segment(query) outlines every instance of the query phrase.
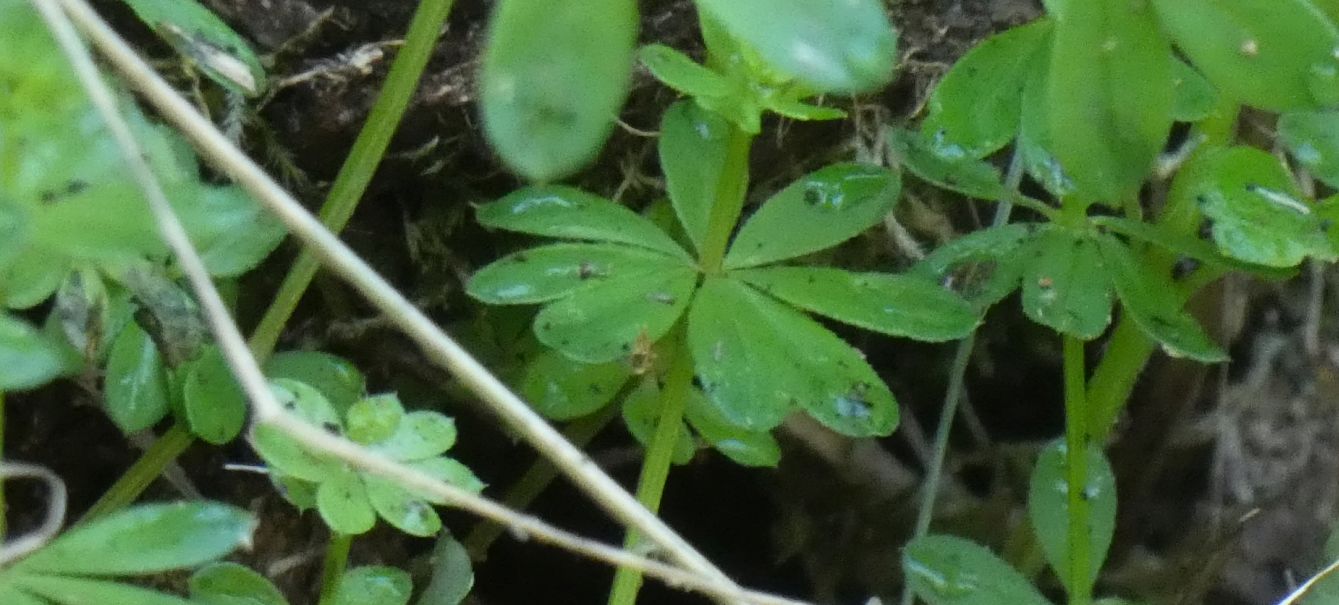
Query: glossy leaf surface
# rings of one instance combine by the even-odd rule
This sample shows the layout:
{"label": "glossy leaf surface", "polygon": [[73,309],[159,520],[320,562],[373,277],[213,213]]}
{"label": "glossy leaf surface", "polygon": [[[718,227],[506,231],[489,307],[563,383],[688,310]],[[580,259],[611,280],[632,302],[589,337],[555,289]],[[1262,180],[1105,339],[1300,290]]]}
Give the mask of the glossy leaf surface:
{"label": "glossy leaf surface", "polygon": [[690,102],[679,102],[667,109],[661,123],[661,135],[658,145],[660,160],[671,202],[681,224],[696,248],[700,251],[707,234],[712,207],[720,193],[719,188],[729,149],[730,125],[725,119]]}
{"label": "glossy leaf surface", "polygon": [[997,200],[1006,198],[1009,194],[1002,182],[1002,175],[994,166],[984,161],[961,154],[956,157],[941,155],[941,151],[952,149],[927,140],[919,133],[902,129],[890,128],[888,132],[889,145],[896,155],[901,166],[919,178],[942,188],[980,199]]}
{"label": "glossy leaf surface", "polygon": [[642,343],[649,345],[667,333],[682,314],[692,295],[698,275],[694,269],[685,267],[652,275],[645,275],[605,281],[576,291],[542,309],[534,321],[535,334],[543,344],[559,350],[572,359],[589,363],[603,363],[626,357]]}
{"label": "glossy leaf surface", "polygon": [[896,175],[879,167],[849,163],[830,165],[803,177],[768,200],[747,220],[736,237],[725,259],[726,269],[750,267],[787,259],[832,247],[855,236],[878,222],[896,203],[900,190],[900,182]]}
{"label": "glossy leaf surface", "polygon": [[603,145],[629,92],[638,22],[637,6],[635,0],[595,0],[579,2],[539,3],[523,0],[503,0],[497,4],[489,26],[480,79],[482,113],[485,132],[505,163],[530,180],[549,181],[575,172],[593,159]]}
{"label": "glossy leaf surface", "polygon": [[687,254],[666,234],[649,221],[627,208],[611,201],[574,188],[559,186],[536,186],[521,189],[478,209],[477,217],[480,223],[487,227],[557,238],[613,242],[654,249],[672,255],[688,258]]}
{"label": "glossy leaf surface", "polygon": [[1209,363],[1225,361],[1229,358],[1225,351],[1211,340],[1193,316],[1183,309],[1183,305],[1175,294],[1176,288],[1170,277],[1157,275],[1144,269],[1127,246],[1114,238],[1107,236],[1098,240],[1104,263],[1123,308],[1145,334],[1159,343],[1168,355]]}
{"label": "glossy leaf surface", "polygon": [[682,260],[649,250],[616,244],[561,243],[520,251],[509,255],[479,270],[466,285],[468,295],[489,304],[530,304],[547,302],[564,297],[579,289],[621,279],[644,279],[688,267]]}
{"label": "glossy leaf surface", "polygon": [[[1075,578],[1071,573],[1069,536],[1070,510],[1068,498],[1067,465],[1064,442],[1057,440],[1041,452],[1031,477],[1028,502],[1028,513],[1035,532],[1048,561],[1070,593],[1089,592],[1098,575],[1114,535],[1117,501],[1115,478],[1112,470],[1100,448],[1090,446],[1087,459],[1087,478],[1085,482],[1083,498],[1088,502],[1088,538],[1090,546],[1089,562],[1091,567],[1086,576]],[[1083,587],[1076,586],[1075,582],[1085,582]]]}
{"label": "glossy leaf surface", "polygon": [[1059,332],[1085,340],[1090,340],[1100,336],[1111,321],[1110,284],[1102,258],[1095,241],[1089,237],[1060,228],[1050,228],[1040,232],[1028,250],[1029,257],[1022,281],[1024,310],[1030,318]]}
{"label": "glossy leaf surface", "polygon": [[1046,605],[1050,604],[1026,578],[984,547],[967,540],[951,536],[930,535],[911,541],[903,551],[902,566],[914,593],[930,605]]}
{"label": "glossy leaf surface", "polygon": [[167,372],[154,341],[133,321],[123,329],[112,344],[107,362],[104,395],[108,415],[123,433],[131,433],[148,428],[163,418],[169,411],[169,398]]}

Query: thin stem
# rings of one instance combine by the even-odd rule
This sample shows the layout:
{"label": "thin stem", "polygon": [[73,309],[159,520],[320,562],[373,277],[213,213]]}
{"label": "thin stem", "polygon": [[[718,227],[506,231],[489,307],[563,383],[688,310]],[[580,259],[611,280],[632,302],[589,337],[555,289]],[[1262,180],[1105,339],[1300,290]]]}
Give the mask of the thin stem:
{"label": "thin stem", "polygon": [[[333,232],[339,232],[347,224],[371,180],[413,96],[454,0],[421,0],[411,20],[403,47],[399,51],[366,121],[341,168],[320,212],[321,221]],[[253,353],[262,362],[272,353],[284,327],[319,268],[316,257],[304,249],[293,265],[249,341]]]}
{"label": "thin stem", "polygon": [[336,532],[332,534],[327,547],[323,566],[321,588],[318,605],[331,605],[334,601],[340,581],[344,575],[354,536]]}
{"label": "thin stem", "polygon": [[177,423],[155,441],[142,455],[84,514],[79,523],[91,521],[126,507],[135,502],[143,492],[161,475],[163,470],[194,442],[194,438],[184,423]]}
{"label": "thin stem", "polygon": [[[644,459],[636,495],[639,501],[650,511],[657,512],[662,499],[674,452],[682,436],[684,412],[694,373],[692,359],[688,348],[680,341],[675,348],[674,357],[666,377],[660,400],[660,411],[655,432]],[[619,568],[616,572],[609,599],[609,605],[633,605],[643,582],[642,573],[629,568]],[[644,538],[634,530],[628,530],[624,548],[636,551],[644,542]]]}
{"label": "thin stem", "polygon": [[709,274],[720,273],[731,234],[741,214],[749,180],[749,157],[752,140],[751,135],[731,125],[726,159],[716,189],[715,201],[710,213],[707,231],[699,257],[702,269]]}
{"label": "thin stem", "polygon": [[1066,474],[1068,509],[1068,537],[1070,572],[1070,605],[1089,605],[1092,601],[1092,588],[1089,502],[1086,497],[1088,466],[1088,444],[1084,350],[1084,342],[1072,336],[1063,336],[1066,431]]}

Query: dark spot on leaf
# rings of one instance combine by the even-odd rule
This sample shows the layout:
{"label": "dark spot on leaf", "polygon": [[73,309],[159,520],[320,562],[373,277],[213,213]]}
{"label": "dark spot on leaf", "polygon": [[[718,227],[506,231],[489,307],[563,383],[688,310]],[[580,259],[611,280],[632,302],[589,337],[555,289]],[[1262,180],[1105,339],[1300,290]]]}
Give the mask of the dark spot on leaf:
{"label": "dark spot on leaf", "polygon": [[89,183],[81,179],[73,179],[66,183],[66,193],[69,195],[76,195],[86,190],[90,186]]}
{"label": "dark spot on leaf", "polygon": [[1328,232],[1332,228],[1333,224],[1333,219],[1322,219],[1319,223],[1319,227],[1322,232]]}
{"label": "dark spot on leaf", "polygon": [[578,267],[578,278],[584,281],[596,275],[596,270],[594,265],[589,261],[582,261]]}
{"label": "dark spot on leaf", "polygon": [[336,435],[340,434],[340,428],[338,424],[331,422],[322,422],[322,428],[328,432]]}
{"label": "dark spot on leaf", "polygon": [[620,348],[625,352],[630,352],[632,349],[632,343],[623,343]]}
{"label": "dark spot on leaf", "polygon": [[603,389],[599,384],[591,383],[588,387],[588,391],[593,395],[598,395],[602,393]]}
{"label": "dark spot on leaf", "polygon": [[803,195],[804,202],[811,206],[815,206],[823,202],[823,197],[822,192],[815,188],[806,188]]}
{"label": "dark spot on leaf", "polygon": [[1203,206],[1208,204],[1208,196],[1201,194],[1195,197],[1196,205]]}
{"label": "dark spot on leaf", "polygon": [[526,263],[529,259],[527,255],[523,253],[516,253],[513,257],[513,261],[517,263]]}
{"label": "dark spot on leaf", "polygon": [[550,322],[544,322],[541,326],[542,331],[543,330],[548,331],[553,329],[553,324]]}

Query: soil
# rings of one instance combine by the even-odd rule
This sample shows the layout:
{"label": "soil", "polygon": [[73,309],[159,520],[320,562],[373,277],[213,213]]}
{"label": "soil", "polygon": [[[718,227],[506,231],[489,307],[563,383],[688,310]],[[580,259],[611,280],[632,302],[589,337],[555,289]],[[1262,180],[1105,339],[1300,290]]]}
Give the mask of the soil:
{"label": "soil", "polygon": [[[1233,363],[1210,368],[1157,356],[1145,372],[1111,452],[1121,493],[1119,530],[1100,589],[1156,603],[1272,603],[1316,567],[1339,501],[1339,325],[1327,311],[1339,298],[1325,272],[1315,271],[1284,285],[1232,280],[1195,301],[1199,314],[1233,350]],[[742,584],[825,603],[862,604],[875,595],[891,603],[900,590],[899,557],[914,518],[919,476],[942,397],[952,347],[909,344],[836,328],[866,353],[904,405],[903,427],[891,438],[851,442],[799,421],[783,430],[784,460],[775,470],[746,470],[705,452],[671,475],[663,517]],[[469,320],[481,312],[460,293],[461,278],[516,244],[472,226],[470,204],[498,197],[522,184],[491,155],[478,126],[474,79],[489,1],[458,0],[413,104],[345,238],[445,326]],[[369,110],[415,3],[408,0],[203,0],[267,54],[272,76],[286,83],[247,120],[244,143],[315,208]],[[1006,300],[988,317],[968,376],[969,412],[955,437],[937,528],[998,546],[1028,527],[1022,507],[1031,455],[1062,430],[1058,340],[1022,317],[1016,300]],[[889,9],[901,31],[902,63],[899,79],[882,92],[843,102],[857,119],[827,124],[768,122],[751,158],[757,197],[831,160],[877,150],[877,124],[915,119],[931,86],[950,64],[981,38],[1040,15],[1036,0],[892,0]],[[454,453],[501,493],[535,458],[503,431],[340,284],[319,280],[283,339],[288,348],[321,348],[350,358],[371,375],[374,389],[398,389],[410,405],[437,407],[459,419],[462,438]],[[82,513],[139,453],[99,412],[95,378],[13,401],[6,420],[5,456],[49,465],[69,482],[71,515]],[[264,518],[253,551],[238,558],[273,577],[297,603],[311,602],[326,534],[318,519],[292,511],[260,476],[224,470],[224,462],[255,462],[244,444],[220,449],[196,446],[179,462],[186,478],[203,495],[249,506]],[[472,604],[603,603],[611,571],[563,552],[503,536],[478,565]],[[640,72],[622,121],[598,162],[572,183],[640,207],[661,194],[651,131],[675,95]],[[897,220],[922,247],[980,225],[979,208],[911,184]],[[621,540],[621,531],[576,490],[558,481],[529,510],[559,525],[611,543]],[[644,0],[642,37],[701,54],[692,3],[687,0]],[[432,542],[379,530],[356,542],[352,562],[420,568]],[[634,483],[640,452],[617,422],[590,445],[591,454],[622,482]],[[887,267],[909,264],[906,241],[877,233],[839,251],[849,264]],[[243,284],[242,321],[255,321],[295,252],[287,247]],[[42,495],[18,483],[10,490],[12,526],[31,527],[41,516]],[[170,56],[117,2],[101,3],[119,28],[155,56]],[[641,603],[706,603],[650,582]],[[146,498],[180,498],[180,487],[161,480]],[[464,535],[476,521],[447,512],[447,527]]]}

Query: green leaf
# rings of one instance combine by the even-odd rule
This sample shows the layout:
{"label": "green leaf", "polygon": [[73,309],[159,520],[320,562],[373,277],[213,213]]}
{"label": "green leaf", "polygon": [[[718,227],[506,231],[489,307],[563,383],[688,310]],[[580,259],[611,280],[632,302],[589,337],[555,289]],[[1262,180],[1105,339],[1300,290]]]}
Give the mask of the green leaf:
{"label": "green leaf", "polygon": [[[639,443],[646,447],[652,442],[659,423],[661,400],[661,392],[653,379],[645,379],[628,396],[621,409],[623,419],[629,431]],[[673,464],[683,465],[691,461],[696,451],[696,446],[685,424],[681,421],[672,457]]]}
{"label": "green leaf", "polygon": [[112,344],[107,362],[105,382],[105,401],[107,413],[122,432],[128,434],[151,427],[163,418],[169,412],[169,398],[167,372],[153,340],[135,323],[131,322],[121,332]]}
{"label": "green leaf", "polygon": [[1223,254],[1248,262],[1275,267],[1293,267],[1309,256],[1324,260],[1334,260],[1337,255],[1326,234],[1326,227],[1313,206],[1297,189],[1292,179],[1278,159],[1266,152],[1247,146],[1206,151],[1177,175],[1170,194],[1196,200],[1201,210],[1212,222],[1213,239]]}
{"label": "green leaf", "polygon": [[541,310],[534,320],[535,334],[542,343],[559,350],[572,359],[590,363],[603,363],[626,357],[633,352],[640,342],[653,343],[668,332],[682,314],[692,296],[698,275],[694,269],[684,267],[651,275],[640,275],[608,280],[583,288]]}
{"label": "green leaf", "polygon": [[900,182],[896,175],[880,167],[850,163],[840,163],[823,168],[800,179],[769,199],[744,224],[729,250],[724,263],[727,269],[746,268],[792,258],[832,247],[855,236],[877,223],[893,208],[900,192]]}
{"label": "green leaf", "polygon": [[1089,446],[1087,468],[1083,499],[1088,502],[1088,536],[1090,552],[1089,561],[1090,569],[1084,579],[1085,585],[1081,587],[1074,584],[1076,579],[1071,572],[1069,535],[1070,513],[1068,497],[1069,491],[1067,480],[1068,467],[1064,442],[1058,439],[1041,452],[1031,477],[1028,501],[1029,518],[1048,561],[1070,594],[1089,593],[1105,559],[1114,533],[1117,502],[1115,477],[1100,447]]}
{"label": "green leaf", "polygon": [[22,320],[0,312],[0,391],[18,391],[36,388],[52,380],[61,374],[65,365],[59,349],[52,340]]}
{"label": "green leaf", "polygon": [[1339,77],[1339,59],[1333,52],[1339,45],[1339,30],[1309,0],[1153,0],[1153,4],[1165,30],[1188,58],[1224,95],[1265,110],[1278,111],[1318,109],[1339,102],[1339,89],[1334,88]]}
{"label": "green leaf", "polygon": [[1332,187],[1339,187],[1339,111],[1328,110],[1309,112],[1290,112],[1280,116],[1277,126],[1277,134],[1292,156],[1317,179]]}
{"label": "green leaf", "polygon": [[1255,274],[1268,279],[1279,280],[1286,279],[1293,274],[1289,271],[1257,265],[1226,257],[1220,253],[1213,244],[1197,237],[1176,233],[1161,225],[1146,223],[1117,216],[1094,216],[1089,219],[1092,224],[1108,228],[1110,231],[1138,240],[1150,243],[1179,255],[1213,266]]}
{"label": "green leaf", "polygon": [[523,370],[516,386],[517,392],[541,414],[552,420],[567,420],[588,415],[609,403],[632,373],[626,363],[614,362],[599,364],[587,364],[574,361],[555,350],[546,350],[533,359]]}
{"label": "green leaf", "polygon": [[981,320],[968,303],[934,282],[916,277],[877,273],[856,273],[828,267],[776,267],[733,272],[731,275],[793,306],[863,328],[895,336],[930,342],[940,342],[962,338],[971,333]]}
{"label": "green leaf", "polygon": [[415,605],[459,605],[474,587],[474,577],[470,557],[464,547],[447,532],[438,538],[431,557],[431,578],[417,600]]}
{"label": "green leaf", "polygon": [[145,24],[154,30],[180,53],[194,61],[214,81],[229,90],[250,96],[257,96],[266,87],[266,76],[260,61],[247,42],[213,13],[195,0],[125,0]]}
{"label": "green leaf", "polygon": [[1023,292],[1022,301],[1024,310],[1030,318],[1059,332],[1085,340],[1091,340],[1101,335],[1111,321],[1110,283],[1096,242],[1085,234],[1075,233],[1063,228],[1053,227],[1041,231],[1025,253],[1030,256],[1022,281]]}
{"label": "green leaf", "polygon": [[[1026,172],[1054,197],[1063,198],[1075,192],[1075,185],[1053,152],[1054,142],[1051,132],[1049,102],[1051,73],[1048,62],[1043,61],[1036,64],[1025,86],[1023,100],[1018,141],[1018,150]],[[1047,49],[1052,48],[1048,42]]]}
{"label": "green leaf", "polygon": [[689,316],[688,341],[703,390],[731,424],[756,432],[775,428],[796,405],[827,426],[849,436],[887,435],[897,426],[898,410],[891,394],[860,353],[814,321],[738,281],[725,278],[708,278],[695,300]]}
{"label": "green leaf", "polygon": [[984,40],[956,62],[939,82],[929,100],[929,113],[921,127],[923,132],[932,133],[932,141],[944,147],[935,149],[937,155],[947,158],[983,158],[1004,147],[1018,134],[1023,91],[1035,63],[1039,60],[1051,34],[1052,22],[1046,18],[1026,25],[1013,28]]}
{"label": "green leaf", "polygon": [[335,594],[332,605],[405,605],[411,596],[412,582],[408,573],[394,567],[367,566],[351,569],[340,578]]}
{"label": "green leaf", "polygon": [[191,600],[202,605],[288,605],[287,601],[277,587],[265,577],[245,566],[229,562],[219,562],[200,569],[191,576],[189,583]]}
{"label": "green leaf", "polygon": [[1062,18],[1057,20],[1051,56],[1048,107],[1053,151],[1084,197],[1117,205],[1136,195],[1166,142],[1172,122],[1174,95],[1171,47],[1158,28],[1153,9],[1144,2],[1132,3],[1128,0],[1093,0],[1069,3]]}
{"label": "green leaf", "polygon": [[516,191],[494,202],[481,206],[477,213],[479,222],[487,227],[549,237],[612,242],[653,249],[688,260],[688,254],[666,234],[648,220],[625,207],[606,199],[573,188],[561,186],[533,186]]}
{"label": "green leaf", "polygon": [[341,417],[351,405],[366,395],[366,380],[358,368],[345,359],[320,351],[285,351],[274,355],[264,363],[264,374],[271,380],[286,379],[306,384],[318,390]]}
{"label": "green leaf", "polygon": [[1197,122],[1209,116],[1218,102],[1218,92],[1208,80],[1198,71],[1179,59],[1173,59],[1173,84],[1175,93],[1172,114],[1174,120],[1182,122]]}
{"label": "green leaf", "polygon": [[416,461],[438,456],[452,447],[457,439],[457,429],[452,419],[439,413],[431,411],[420,410],[407,413],[398,425],[394,434],[388,439],[375,445],[372,449],[395,460],[404,461]]}
{"label": "green leaf", "polygon": [[717,198],[729,149],[730,124],[716,113],[705,110],[693,103],[680,101],[667,109],[661,123],[661,135],[658,145],[660,162],[666,178],[666,184],[675,212],[694,246],[700,251],[707,234],[711,212]]}
{"label": "green leaf", "polygon": [[216,278],[236,277],[256,267],[276,249],[286,234],[285,225],[238,187],[202,187],[197,194],[197,204],[184,208],[182,218],[189,227],[192,241],[196,246],[209,273]]}
{"label": "green leaf", "polygon": [[888,145],[897,158],[899,165],[920,179],[944,189],[957,192],[970,197],[989,200],[1000,200],[1008,197],[1009,193],[1002,183],[1002,177],[998,169],[984,161],[962,155],[951,157],[940,155],[939,151],[955,152],[954,148],[926,140],[917,132],[891,127],[887,130]]}
{"label": "green leaf", "polygon": [[737,464],[750,467],[775,467],[779,462],[781,455],[780,445],[768,431],[751,431],[734,425],[717,406],[713,405],[701,391],[695,388],[690,391],[685,412],[686,422],[711,446]]}
{"label": "green leaf", "polygon": [[[253,446],[266,463],[284,475],[310,482],[319,482],[341,464],[323,456],[319,456],[308,451],[282,431],[269,424],[259,424],[254,429],[251,441]],[[271,391],[285,409],[312,425],[337,433],[343,430],[335,409],[320,392],[308,385],[288,379],[271,380]]]}
{"label": "green leaf", "polygon": [[191,432],[205,441],[216,445],[229,442],[240,433],[245,423],[247,400],[222,353],[217,347],[210,345],[198,359],[191,363],[185,375],[182,390],[183,404]]}
{"label": "green leaf", "polygon": [[395,483],[378,477],[366,476],[367,494],[373,506],[381,517],[394,527],[410,535],[428,537],[437,533],[441,528],[440,518],[430,505],[421,498],[400,487]]}
{"label": "green leaf", "polygon": [[1196,320],[1182,308],[1182,303],[1175,294],[1176,288],[1170,277],[1147,271],[1134,256],[1131,250],[1123,243],[1110,236],[1102,236],[1098,241],[1104,262],[1123,308],[1145,334],[1159,343],[1167,354],[1173,357],[1182,357],[1208,363],[1228,361],[1228,354],[1210,339]]}
{"label": "green leaf", "polygon": [[41,596],[62,605],[193,605],[188,601],[176,596],[118,582],[81,578],[56,576],[17,574],[13,578],[15,584],[27,591]]}
{"label": "green leaf", "polygon": [[503,0],[497,4],[490,23],[480,76],[481,102],[485,133],[504,161],[522,175],[532,180],[549,181],[571,174],[593,160],[609,135],[630,88],[638,23],[637,6],[635,0],[593,0],[555,4],[537,3],[526,0]]}
{"label": "green leaf", "polygon": [[49,605],[49,602],[38,597],[25,592],[21,592],[17,587],[11,586],[6,582],[0,582],[0,601],[8,605]]}
{"label": "green leaf", "polygon": [[492,305],[542,303],[568,296],[576,290],[618,279],[645,279],[688,267],[683,261],[660,253],[623,245],[612,244],[560,243],[521,251],[509,255],[479,270],[466,285],[466,292],[476,299]]}
{"label": "green leaf", "polygon": [[866,92],[880,87],[891,81],[897,58],[897,37],[880,0],[696,0],[700,10],[709,15],[734,37],[756,50],[769,66],[819,92]]}
{"label": "green leaf", "polygon": [[951,536],[931,535],[911,541],[903,551],[903,570],[914,593],[930,605],[1051,605],[1026,578],[988,550],[967,540]]}
{"label": "green leaf", "polygon": [[209,502],[185,502],[169,504],[140,505],[72,529],[47,546],[16,564],[12,569],[26,573],[106,576],[151,574],[169,570],[193,567],[219,558],[239,547],[249,544],[256,522],[248,512],[232,506]]}
{"label": "green leaf", "polygon": [[[442,456],[405,463],[409,466],[439,480],[476,494],[482,491],[487,486],[468,467],[456,460]],[[419,496],[426,500],[446,505],[446,502],[428,494]]]}
{"label": "green leaf", "polygon": [[0,275],[7,267],[27,246],[30,235],[29,219],[25,210],[4,196],[0,194]]}
{"label": "green leaf", "polygon": [[350,406],[346,414],[346,434],[353,441],[366,445],[375,444],[391,438],[396,432],[405,417],[404,409],[396,394],[382,394],[364,398]]}
{"label": "green leaf", "polygon": [[367,532],[375,525],[376,514],[369,500],[368,492],[361,478],[354,470],[340,466],[335,466],[320,480],[316,494],[317,509],[322,519],[332,531],[346,535],[358,535]]}
{"label": "green leaf", "polygon": [[846,117],[847,113],[841,109],[808,104],[778,95],[773,95],[762,100],[766,108],[784,117],[802,121],[822,121],[842,119]]}
{"label": "green leaf", "polygon": [[653,76],[674,90],[692,97],[718,97],[728,95],[731,91],[730,84],[719,74],[697,63],[680,51],[661,44],[652,44],[641,47],[638,52],[638,58]]}
{"label": "green leaf", "polygon": [[1018,288],[1022,275],[1025,258],[1020,252],[1036,231],[1036,226],[1028,224],[1008,224],[971,232],[942,245],[923,258],[913,269],[913,273],[946,285],[980,309],[993,305]]}

